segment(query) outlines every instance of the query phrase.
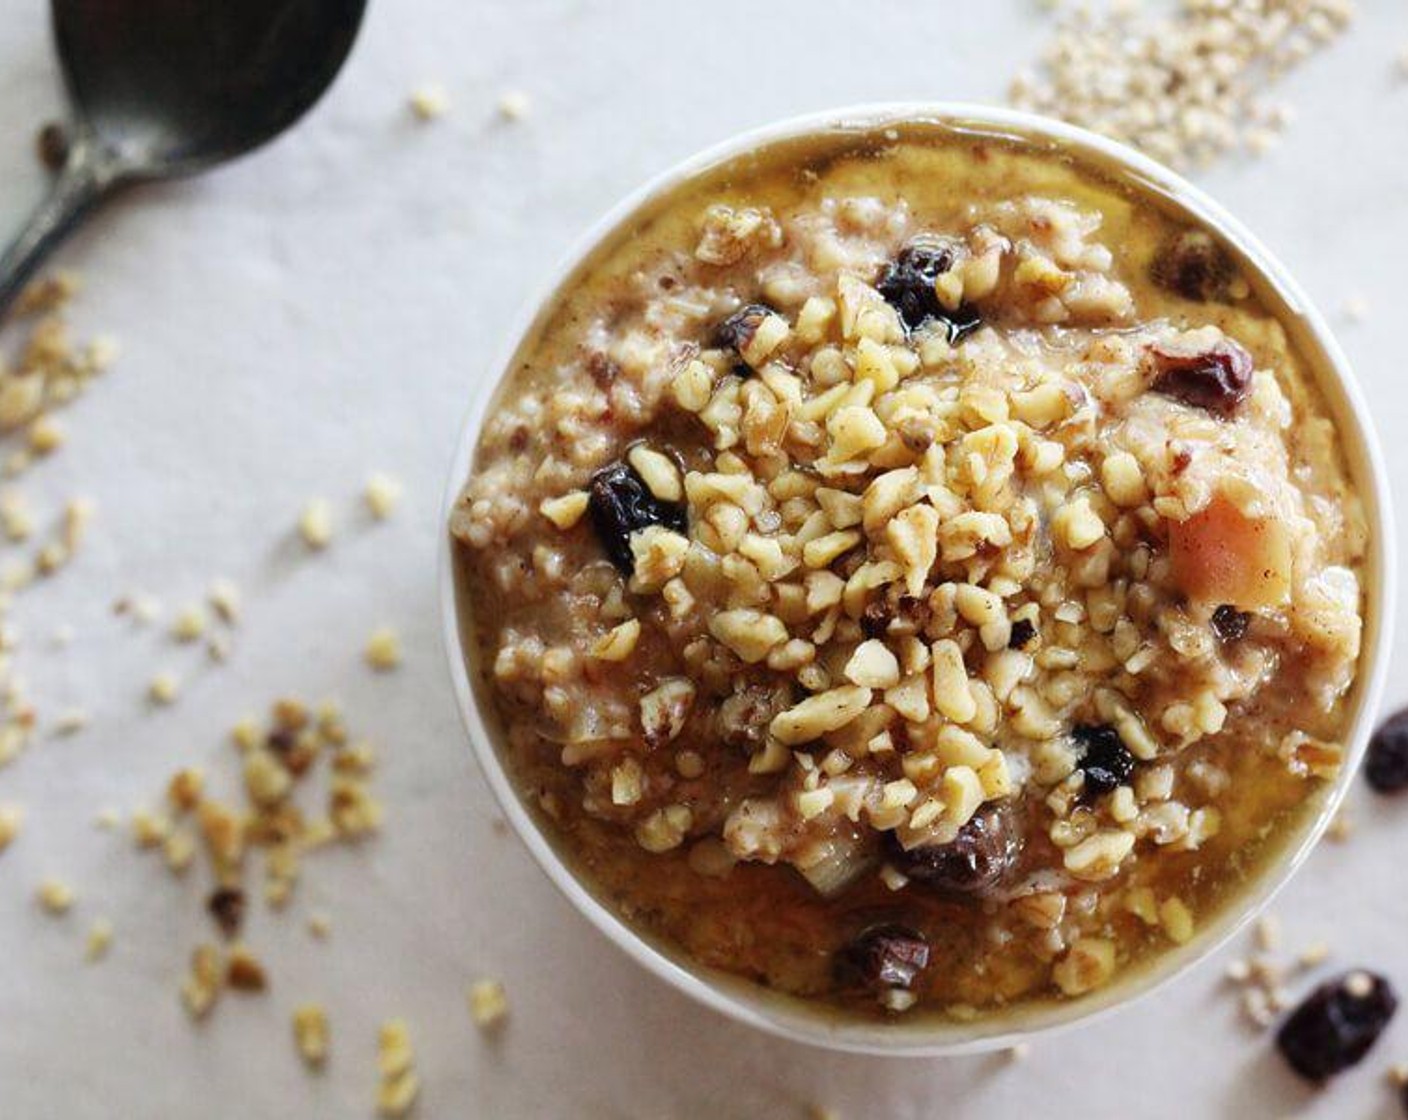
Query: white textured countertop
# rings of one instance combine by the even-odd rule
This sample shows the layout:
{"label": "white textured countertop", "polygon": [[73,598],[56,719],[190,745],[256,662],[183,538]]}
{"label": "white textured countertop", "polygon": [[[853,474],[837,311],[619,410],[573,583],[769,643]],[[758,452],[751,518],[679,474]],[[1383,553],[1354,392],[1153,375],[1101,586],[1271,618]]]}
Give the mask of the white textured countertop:
{"label": "white textured countertop", "polygon": [[[113,330],[124,344],[116,370],[65,416],[71,444],[25,483],[37,508],[52,513],[75,492],[98,502],[92,541],[66,573],[20,597],[18,664],[44,714],[82,704],[94,720],[79,736],[42,740],[0,776],[0,799],[28,807],[26,830],[0,860],[0,1115],[6,1119],[358,1117],[372,1113],[376,1024],[394,1014],[411,1021],[428,1117],[786,1118],[819,1101],[851,1119],[951,1116],[1394,1117],[1382,1068],[1408,1056],[1408,1014],[1366,1064],[1323,1095],[1302,1089],[1241,1020],[1213,962],[1115,1018],[1037,1045],[1020,1065],[999,1056],[939,1062],[839,1057],[777,1042],[697,1007],[633,965],[568,908],[514,840],[494,832],[494,809],[463,740],[442,664],[434,573],[437,507],[457,423],[509,316],[591,219],[649,174],[748,125],[836,104],[917,97],[999,99],[1012,69],[1035,52],[1051,24],[1034,3],[714,3],[694,11],[662,2],[375,0],[362,40],[332,96],[297,133],[237,165],[195,182],[132,193],[62,254],[89,282],[73,316],[80,331]],[[196,1029],[174,995],[189,946],[209,934],[200,875],[179,880],[92,821],[99,808],[148,805],[178,764],[204,764],[218,783],[234,782],[225,728],[281,693],[342,697],[352,726],[382,744],[387,829],[373,844],[316,855],[284,915],[254,907],[247,934],[273,972],[268,996],[228,998]],[[1199,180],[1265,238],[1331,316],[1350,295],[1368,300],[1370,318],[1341,332],[1381,421],[1400,502],[1408,485],[1408,391],[1401,340],[1408,224],[1408,84],[1394,80],[1393,58],[1408,42],[1408,10],[1369,0],[1352,32],[1283,87],[1300,114],[1284,145],[1256,163],[1228,162]],[[1277,903],[1293,947],[1325,938],[1340,963],[1381,966],[1408,990],[1408,892],[1401,872],[1408,808],[1355,794],[1356,838],[1319,851]],[[0,33],[0,229],[15,223],[43,189],[31,136],[59,104],[41,0],[11,0]],[[135,588],[157,593],[170,609],[198,597],[216,574],[241,583],[248,607],[226,666],[112,616],[110,602]],[[304,998],[330,1005],[334,1058],[321,1076],[305,1074],[291,1046],[289,1010]],[[477,974],[502,976],[512,1000],[512,1023],[491,1045],[470,1024],[463,991]],[[332,500],[343,528],[327,553],[310,559],[289,537],[302,504],[317,494]],[[361,483],[376,468],[402,477],[407,499],[392,522],[372,525],[359,510]],[[372,676],[359,658],[367,633],[384,622],[402,631],[407,662],[397,674]],[[449,89],[453,111],[429,127],[409,119],[407,92],[432,79]],[[32,892],[51,872],[73,883],[79,902],[64,919],[40,913]],[[164,667],[185,679],[177,705],[154,712],[142,700],[147,680]],[[117,927],[109,959],[83,963],[83,933],[99,914]],[[531,94],[533,114],[518,125],[498,120],[495,102],[509,88]],[[303,929],[314,908],[333,916],[332,939],[318,944]],[[66,623],[76,637],[60,652],[49,636]]]}

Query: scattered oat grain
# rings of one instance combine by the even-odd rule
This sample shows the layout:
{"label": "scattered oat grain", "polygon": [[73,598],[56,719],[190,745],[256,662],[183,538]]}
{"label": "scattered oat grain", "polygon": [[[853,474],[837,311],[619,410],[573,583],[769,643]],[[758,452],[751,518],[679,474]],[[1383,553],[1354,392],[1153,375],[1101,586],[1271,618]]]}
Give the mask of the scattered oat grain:
{"label": "scattered oat grain", "polygon": [[299,520],[299,532],[308,547],[315,550],[322,550],[331,542],[333,534],[333,521],[331,507],[326,499],[315,498],[306,505]]}

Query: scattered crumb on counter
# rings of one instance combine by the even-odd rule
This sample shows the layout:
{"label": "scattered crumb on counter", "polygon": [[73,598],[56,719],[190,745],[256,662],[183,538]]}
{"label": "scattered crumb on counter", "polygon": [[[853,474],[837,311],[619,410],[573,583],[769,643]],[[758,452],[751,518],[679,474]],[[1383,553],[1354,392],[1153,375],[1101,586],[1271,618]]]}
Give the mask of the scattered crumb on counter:
{"label": "scattered crumb on counter", "polygon": [[370,636],[364,649],[364,657],[368,665],[375,670],[384,672],[394,669],[400,665],[402,657],[400,638],[395,631],[387,627],[382,627],[374,631]]}
{"label": "scattered crumb on counter", "polygon": [[75,898],[72,888],[66,883],[56,878],[50,877],[42,881],[36,893],[40,906],[49,913],[56,916],[66,914],[73,906]]}
{"label": "scattered crumb on counter", "polygon": [[180,688],[179,679],[172,673],[168,671],[161,671],[154,676],[148,686],[148,697],[154,704],[164,706],[172,704],[178,699]]}
{"label": "scattered crumb on counter", "polygon": [[178,642],[193,642],[204,636],[207,624],[205,612],[202,606],[193,604],[182,608],[176,616],[171,626],[171,636]]}
{"label": "scattered crumb on counter", "polygon": [[509,1007],[505,989],[501,982],[488,978],[475,981],[469,989],[469,1003],[471,1016],[475,1024],[483,1030],[492,1030],[501,1025],[507,1018]]}
{"label": "scattered crumb on counter", "polygon": [[4,851],[17,837],[22,827],[24,818],[24,812],[21,806],[14,804],[0,805],[0,852]]}
{"label": "scattered crumb on counter", "polygon": [[241,611],[241,595],[238,587],[231,579],[218,577],[211,582],[208,592],[208,599],[217,616],[227,624],[234,625],[239,622]]}
{"label": "scattered crumb on counter", "polygon": [[375,472],[369,476],[364,491],[364,499],[369,510],[375,519],[382,520],[388,518],[394,511],[403,493],[402,483],[383,472]]}
{"label": "scattered crumb on counter", "polygon": [[321,550],[331,542],[333,534],[333,525],[331,507],[326,499],[318,498],[312,500],[305,506],[299,521],[299,532],[308,547],[315,550]]}
{"label": "scattered crumb on counter", "polygon": [[500,115],[506,120],[513,122],[525,119],[531,111],[532,106],[530,96],[522,90],[511,90],[506,92],[500,97],[498,105]]}
{"label": "scattered crumb on counter", "polygon": [[103,917],[99,917],[92,922],[87,935],[85,945],[85,959],[90,962],[95,962],[103,958],[108,954],[114,935],[113,925],[110,919]]}
{"label": "scattered crumb on counter", "polygon": [[382,1024],[378,1034],[378,1055],[377,1064],[380,1080],[376,1104],[380,1114],[387,1117],[401,1117],[406,1115],[414,1104],[419,1092],[419,1081],[414,1065],[414,1053],[408,1025],[401,1019],[391,1019]]}
{"label": "scattered crumb on counter", "polygon": [[419,121],[428,122],[441,118],[450,108],[450,101],[447,91],[440,84],[425,84],[411,92],[408,102],[411,112]]}
{"label": "scattered crumb on counter", "polygon": [[292,1021],[295,1041],[299,1054],[307,1066],[315,1068],[323,1065],[328,1055],[330,1040],[330,1027],[326,1011],[320,1004],[310,1002],[299,1005],[293,1012]]}
{"label": "scattered crumb on counter", "polygon": [[1360,294],[1355,294],[1346,298],[1341,305],[1341,316],[1348,324],[1359,324],[1366,320],[1370,313],[1370,306],[1367,298]]}

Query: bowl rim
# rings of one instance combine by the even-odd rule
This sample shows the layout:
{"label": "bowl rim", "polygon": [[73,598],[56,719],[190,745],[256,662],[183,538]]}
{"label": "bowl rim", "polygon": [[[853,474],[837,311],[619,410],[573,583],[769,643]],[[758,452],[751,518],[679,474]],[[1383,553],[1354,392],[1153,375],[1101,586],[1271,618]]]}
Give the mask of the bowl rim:
{"label": "bowl rim", "polygon": [[[1396,591],[1395,540],[1387,470],[1364,395],[1330,327],[1286,268],[1235,216],[1183,177],[1132,148],[1081,128],[1028,112],[964,102],[905,101],[855,105],[797,115],[743,131],[677,162],[632,191],[588,227],[521,306],[462,420],[436,527],[442,635],[457,707],[481,770],[501,809],[538,865],[561,894],[613,944],[650,972],[706,1007],[781,1038],[830,1050],[891,1056],[948,1056],[996,1049],[1096,1020],[1146,998],[1216,952],[1263,909],[1303,864],[1343,801],[1367,746],[1386,680]],[[1166,950],[1098,992],[1070,1002],[1043,1004],[966,1024],[926,1016],[911,1025],[846,1018],[692,962],[687,965],[620,918],[585,885],[548,839],[515,789],[480,710],[461,640],[452,540],[447,524],[470,468],[488,410],[523,343],[570,277],[603,241],[655,199],[720,163],[775,143],[824,132],[869,131],[908,124],[932,124],[963,132],[1049,144],[1087,166],[1105,164],[1187,212],[1234,246],[1294,316],[1325,359],[1311,372],[1333,412],[1352,472],[1370,485],[1362,497],[1373,538],[1368,564],[1374,586],[1364,589],[1369,631],[1360,655],[1357,709],[1348,738],[1348,755],[1316,818],[1231,902],[1187,944]]]}

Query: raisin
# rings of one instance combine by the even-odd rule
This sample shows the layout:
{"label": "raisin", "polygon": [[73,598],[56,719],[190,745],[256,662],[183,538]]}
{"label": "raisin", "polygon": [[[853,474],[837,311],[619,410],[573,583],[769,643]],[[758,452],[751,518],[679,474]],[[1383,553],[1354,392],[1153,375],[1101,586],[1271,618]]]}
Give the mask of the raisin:
{"label": "raisin", "polygon": [[1222,339],[1209,349],[1188,351],[1156,347],[1151,350],[1155,373],[1151,388],[1157,392],[1224,418],[1232,416],[1249,391],[1254,364],[1246,349],[1230,339]]}
{"label": "raisin", "polygon": [[928,964],[930,949],[927,941],[921,933],[900,924],[886,924],[869,928],[839,948],[833,960],[833,974],[838,985],[847,988],[860,988],[879,993],[894,990],[909,990],[918,976]]}
{"label": "raisin", "polygon": [[962,828],[953,841],[943,844],[921,845],[905,850],[892,832],[886,835],[891,861],[911,880],[944,892],[965,895],[979,895],[987,893],[1000,884],[1016,862],[1023,845],[1014,812],[1006,801],[985,804]]}
{"label": "raisin", "polygon": [[630,539],[633,533],[653,525],[660,525],[682,534],[687,531],[687,518],[683,504],[659,500],[649,489],[636,471],[627,464],[617,463],[598,471],[592,478],[589,496],[589,510],[594,529],[607,554],[618,569],[628,576],[633,573],[634,558],[630,546]]}
{"label": "raisin", "polygon": [[764,303],[748,303],[724,319],[715,329],[713,341],[718,348],[733,351],[741,360],[735,364],[733,372],[746,376],[753,370],[742,357],[742,351],[747,347],[764,318],[774,313],[774,309]]}
{"label": "raisin", "polygon": [[894,616],[893,612],[888,602],[883,599],[878,599],[867,604],[862,613],[859,623],[862,632],[867,639],[880,638],[886,631]]}
{"label": "raisin", "polygon": [[237,888],[222,888],[215,889],[207,901],[207,909],[224,935],[232,939],[237,935],[243,922],[246,905],[246,898],[244,892]]}
{"label": "raisin", "polygon": [[1036,636],[1036,627],[1029,619],[1019,619],[1012,624],[1008,645],[1010,649],[1020,650],[1026,648]]}
{"label": "raisin", "polygon": [[1224,301],[1228,298],[1230,287],[1237,274],[1237,266],[1228,252],[1212,235],[1202,230],[1187,230],[1173,236],[1159,251],[1151,264],[1150,277],[1161,287],[1194,302]]}
{"label": "raisin", "polygon": [[42,127],[36,137],[36,150],[41,163],[50,172],[59,172],[68,161],[71,143],[68,131],[63,124],[56,122],[49,122]]}
{"label": "raisin", "polygon": [[1370,742],[1365,767],[1365,776],[1371,787],[1380,793],[1391,793],[1408,789],[1408,709],[1394,714],[1378,728]]}
{"label": "raisin", "polygon": [[1320,1082],[1358,1063],[1372,1047],[1395,1013],[1399,1000],[1387,979],[1360,969],[1320,985],[1293,1011],[1278,1031],[1276,1041],[1284,1058],[1297,1073],[1309,1080]]}
{"label": "raisin", "polygon": [[1087,797],[1097,797],[1107,793],[1128,781],[1135,769],[1135,760],[1115,729],[1108,725],[1080,724],[1073,728],[1073,738],[1084,751],[1076,765],[1085,775],[1084,792]]}
{"label": "raisin", "polygon": [[953,266],[955,258],[951,248],[938,240],[915,240],[904,247],[893,261],[885,265],[875,285],[882,296],[897,312],[908,333],[933,319],[945,324],[949,342],[955,345],[982,324],[979,312],[970,305],[962,305],[951,311],[941,306],[935,288],[935,281]]}
{"label": "raisin", "polygon": [[1233,643],[1244,637],[1249,626],[1251,617],[1249,613],[1240,611],[1230,604],[1223,604],[1214,611],[1211,620],[1211,626],[1218,640],[1225,643]]}

